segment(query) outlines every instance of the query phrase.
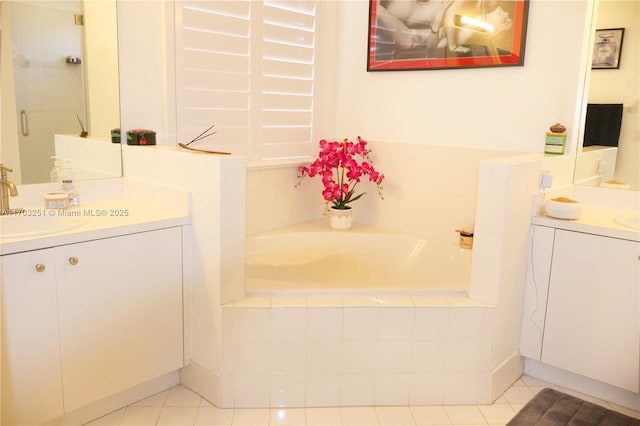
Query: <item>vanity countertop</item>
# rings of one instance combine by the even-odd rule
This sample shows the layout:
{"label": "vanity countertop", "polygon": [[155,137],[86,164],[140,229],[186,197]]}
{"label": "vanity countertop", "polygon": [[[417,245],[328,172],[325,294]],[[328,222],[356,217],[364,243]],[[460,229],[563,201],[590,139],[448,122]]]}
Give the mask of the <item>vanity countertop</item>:
{"label": "vanity countertop", "polygon": [[0,238],[0,255],[8,254],[80,242],[105,238],[189,224],[191,220],[187,203],[171,203],[154,201],[148,198],[117,198],[84,203],[79,206],[65,210],[46,210],[40,207],[26,208],[26,213],[33,215],[53,215],[76,216],[85,220],[83,224],[75,228],[61,232],[15,238]]}
{"label": "vanity countertop", "polygon": [[635,229],[622,225],[615,220],[615,218],[627,215],[638,214],[638,211],[607,208],[585,205],[579,218],[570,220],[552,218],[544,214],[533,218],[533,224],[543,226],[610,237],[624,239],[634,241],[640,241],[640,230]]}

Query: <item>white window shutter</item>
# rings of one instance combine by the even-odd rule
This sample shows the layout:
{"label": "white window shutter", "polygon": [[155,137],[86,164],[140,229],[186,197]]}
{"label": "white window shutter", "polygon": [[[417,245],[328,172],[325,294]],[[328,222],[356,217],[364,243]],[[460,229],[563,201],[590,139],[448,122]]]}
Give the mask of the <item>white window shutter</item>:
{"label": "white window shutter", "polygon": [[182,21],[181,36],[177,40],[180,74],[177,97],[182,106],[178,111],[185,116],[178,119],[179,134],[185,143],[214,123],[217,134],[193,146],[206,146],[247,156],[251,159],[291,158],[308,155],[314,146],[314,92],[316,76],[316,51],[317,5],[315,1],[246,1],[242,0],[220,1],[191,1],[182,1],[179,12]]}
{"label": "white window shutter", "polygon": [[192,145],[196,147],[207,147],[242,155],[250,155],[251,146],[251,2],[239,0],[223,1],[194,1],[183,1],[181,5],[182,25],[181,31],[182,39],[177,48],[182,57],[179,70],[182,74],[177,91],[183,96],[176,96],[183,106],[178,108],[178,114],[185,114],[178,121],[178,133],[182,143],[186,143],[212,125],[216,134]]}

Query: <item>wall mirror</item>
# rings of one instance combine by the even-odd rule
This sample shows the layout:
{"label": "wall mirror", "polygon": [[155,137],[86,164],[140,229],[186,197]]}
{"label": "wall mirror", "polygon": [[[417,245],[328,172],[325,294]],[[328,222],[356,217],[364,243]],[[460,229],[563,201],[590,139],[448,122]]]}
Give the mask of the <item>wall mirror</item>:
{"label": "wall mirror", "polygon": [[[116,0],[93,1],[85,0],[11,0],[1,2],[2,82],[2,163],[13,169],[10,180],[18,184],[49,183],[54,153],[54,135],[80,135],[82,128],[88,133],[85,144],[74,144],[81,158],[92,158],[98,170],[76,173],[76,179],[121,176],[120,145],[111,144],[111,130],[120,127]],[[105,144],[96,146],[109,150],[113,155],[96,154],[94,148],[99,141]],[[83,169],[83,165],[73,164],[74,168]],[[97,164],[106,161],[118,164]]]}
{"label": "wall mirror", "polygon": [[[584,134],[580,136],[577,151],[574,183],[581,185],[602,186],[640,191],[640,80],[638,76],[640,72],[640,3],[635,1],[617,0],[598,0],[591,30],[595,35],[596,29],[625,28],[620,58],[620,67],[616,69],[593,69],[589,66],[585,98],[592,111],[597,110],[596,119],[590,118],[591,123],[585,123],[580,127],[584,129],[596,124],[599,129],[609,128],[613,120],[610,115],[617,108],[622,110],[621,123],[613,123],[614,130],[620,130],[616,146],[583,146]],[[594,55],[598,40],[594,37],[594,43],[589,48]]]}

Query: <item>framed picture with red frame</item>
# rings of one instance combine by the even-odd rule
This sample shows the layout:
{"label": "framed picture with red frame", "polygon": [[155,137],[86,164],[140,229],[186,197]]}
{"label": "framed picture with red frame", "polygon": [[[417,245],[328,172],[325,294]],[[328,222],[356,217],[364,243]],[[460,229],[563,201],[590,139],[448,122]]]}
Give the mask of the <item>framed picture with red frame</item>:
{"label": "framed picture with red frame", "polygon": [[422,70],[514,66],[524,66],[524,56],[529,0],[369,0],[369,29],[367,71]]}

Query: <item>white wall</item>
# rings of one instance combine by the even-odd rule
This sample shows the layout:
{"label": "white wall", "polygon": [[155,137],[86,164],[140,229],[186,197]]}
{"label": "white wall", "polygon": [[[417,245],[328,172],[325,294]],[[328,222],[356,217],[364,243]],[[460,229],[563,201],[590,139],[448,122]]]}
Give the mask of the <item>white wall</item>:
{"label": "white wall", "polygon": [[119,55],[121,122],[122,133],[132,129],[150,129],[157,132],[157,143],[175,145],[175,124],[176,120],[174,87],[175,77],[174,71],[175,63],[173,31],[174,21],[173,8],[175,4],[171,1],[117,0]]}
{"label": "white wall", "polygon": [[[323,112],[325,123],[319,134],[328,137],[354,137],[359,135],[368,140],[382,140],[512,151],[543,152],[545,131],[552,123],[561,122],[568,127],[568,151],[574,150],[579,122],[586,51],[584,45],[585,26],[590,23],[588,0],[530,0],[524,67],[388,72],[366,72],[368,2],[364,0],[335,2],[336,20],[333,48],[326,47],[332,66],[326,71],[335,72],[334,87],[325,86],[323,90],[330,91],[332,117]],[[169,30],[173,21],[172,2],[120,1],[118,2],[119,38],[123,47],[120,51],[121,89],[123,128],[147,127],[163,133],[160,143],[175,143],[175,104],[172,94],[173,35]]]}
{"label": "white wall", "polygon": [[417,71],[366,72],[368,1],[340,1],[337,51],[336,102],[334,106],[338,135],[353,137],[360,135],[366,139],[401,141],[515,151],[543,152],[545,133],[550,125],[561,121],[568,129],[568,143],[573,143],[578,129],[575,121],[581,86],[584,29],[587,18],[587,1],[556,1],[532,0],[530,4],[524,67]]}
{"label": "white wall", "polygon": [[[525,280],[528,261],[528,241],[533,195],[537,189],[537,179],[539,175],[540,161],[539,154],[486,161],[480,164],[475,240],[473,251],[473,264],[469,297],[495,304],[496,312],[492,360],[492,370],[494,374],[494,391],[502,392],[510,383],[504,383],[500,366],[517,364],[519,359],[518,349]],[[493,393],[493,398],[497,397],[500,393]]]}
{"label": "white wall", "polygon": [[116,10],[116,0],[109,1],[85,1],[83,5],[85,45],[86,56],[85,61],[87,79],[86,86],[89,127],[91,136],[105,138],[109,138],[111,129],[119,127],[120,123],[118,72],[118,60],[117,41]]}

